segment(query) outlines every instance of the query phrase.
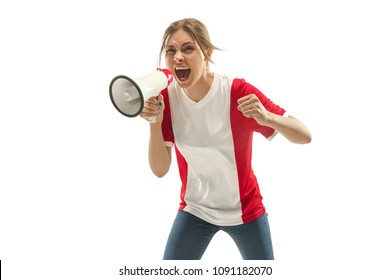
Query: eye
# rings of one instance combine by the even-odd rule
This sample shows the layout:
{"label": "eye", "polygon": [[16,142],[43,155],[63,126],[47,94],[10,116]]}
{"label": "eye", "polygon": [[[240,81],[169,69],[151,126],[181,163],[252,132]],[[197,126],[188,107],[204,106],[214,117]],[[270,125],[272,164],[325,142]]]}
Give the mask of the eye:
{"label": "eye", "polygon": [[183,49],[183,53],[189,53],[193,51],[194,50],[193,46],[188,45],[190,46],[185,46]]}
{"label": "eye", "polygon": [[172,48],[169,48],[165,50],[165,53],[168,55],[174,55],[176,52],[176,50]]}

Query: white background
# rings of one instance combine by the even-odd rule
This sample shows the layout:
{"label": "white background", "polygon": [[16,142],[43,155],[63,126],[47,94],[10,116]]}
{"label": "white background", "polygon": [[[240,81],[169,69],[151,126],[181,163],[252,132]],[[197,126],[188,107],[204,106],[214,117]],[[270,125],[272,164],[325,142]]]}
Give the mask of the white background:
{"label": "white background", "polygon": [[[124,265],[130,267],[167,265],[160,262],[165,244],[179,201],[180,183],[175,160],[167,177],[159,179],[152,175],[147,164],[148,124],[140,118],[130,119],[118,113],[109,100],[108,85],[115,75],[124,74],[134,78],[155,71],[163,31],[172,21],[185,17],[195,17],[207,24],[213,43],[225,51],[215,52],[213,70],[245,79],[306,124],[312,132],[313,139],[310,145],[293,145],[279,135],[270,143],[260,137],[255,137],[253,165],[259,180],[269,216],[275,251],[274,280],[284,274],[294,279],[365,279],[388,279],[389,251],[389,143],[387,103],[390,92],[389,9],[384,1],[226,1],[118,1],[1,1],[0,8],[0,254],[3,279],[129,279],[117,273]],[[234,244],[225,234],[218,232],[198,266],[244,265]]]}

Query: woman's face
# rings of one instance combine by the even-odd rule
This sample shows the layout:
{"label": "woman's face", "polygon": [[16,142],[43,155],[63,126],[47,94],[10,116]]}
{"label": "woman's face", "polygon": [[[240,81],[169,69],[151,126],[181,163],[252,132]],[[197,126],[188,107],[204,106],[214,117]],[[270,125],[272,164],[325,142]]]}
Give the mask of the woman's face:
{"label": "woman's face", "polygon": [[207,71],[207,60],[196,41],[185,31],[180,29],[168,37],[165,47],[165,60],[167,68],[172,72],[175,78],[181,87],[185,89],[191,87],[201,79]]}

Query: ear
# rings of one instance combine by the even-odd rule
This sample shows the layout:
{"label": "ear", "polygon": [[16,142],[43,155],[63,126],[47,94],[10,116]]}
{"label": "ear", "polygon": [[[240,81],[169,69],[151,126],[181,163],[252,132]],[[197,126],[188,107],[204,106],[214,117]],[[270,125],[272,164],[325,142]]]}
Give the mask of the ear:
{"label": "ear", "polygon": [[212,48],[207,48],[206,53],[205,61],[206,60],[207,61],[211,61],[211,58],[213,50]]}

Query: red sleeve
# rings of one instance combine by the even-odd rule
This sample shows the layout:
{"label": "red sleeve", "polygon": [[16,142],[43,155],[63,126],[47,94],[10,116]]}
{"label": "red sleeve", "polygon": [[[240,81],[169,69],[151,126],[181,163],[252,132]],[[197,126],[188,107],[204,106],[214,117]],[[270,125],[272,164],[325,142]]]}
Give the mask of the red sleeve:
{"label": "red sleeve", "polygon": [[[254,94],[258,97],[260,101],[268,111],[279,115],[283,115],[286,111],[286,110],[275,104],[268,98],[258,89],[252,85],[248,83],[243,79],[234,79],[232,86],[232,101],[238,106],[237,100],[240,98],[249,94]],[[264,137],[268,138],[274,134],[275,130],[269,127],[260,125],[253,119],[246,118],[241,114],[243,118],[243,122],[247,123],[248,126],[254,131],[261,133]]]}

